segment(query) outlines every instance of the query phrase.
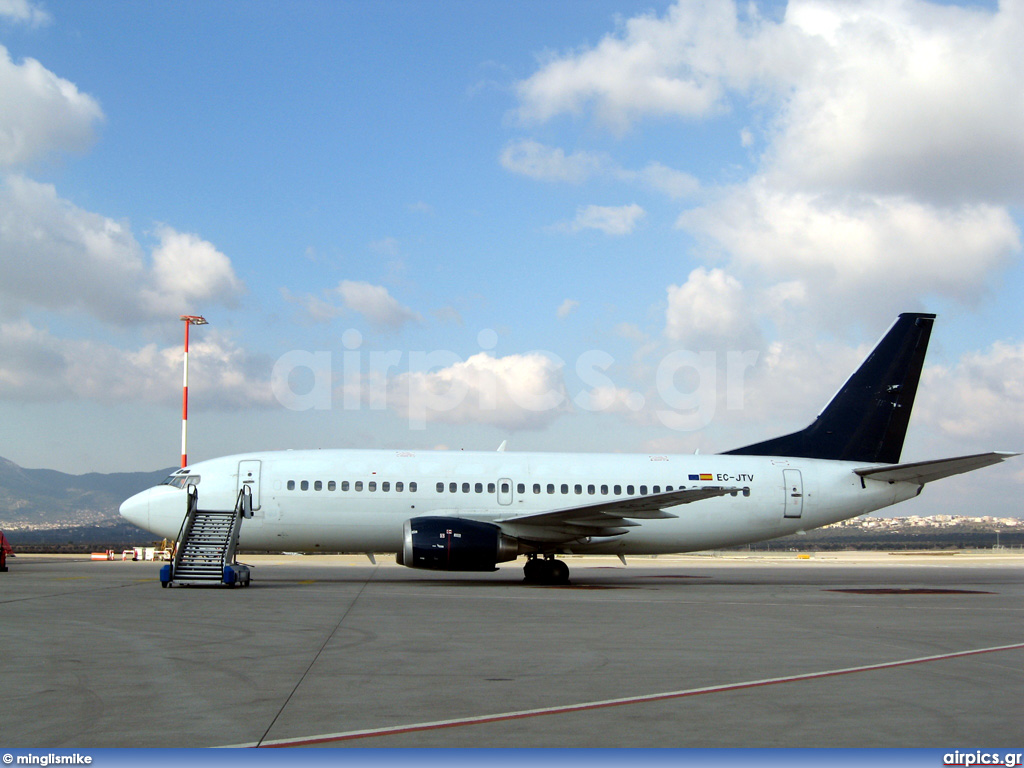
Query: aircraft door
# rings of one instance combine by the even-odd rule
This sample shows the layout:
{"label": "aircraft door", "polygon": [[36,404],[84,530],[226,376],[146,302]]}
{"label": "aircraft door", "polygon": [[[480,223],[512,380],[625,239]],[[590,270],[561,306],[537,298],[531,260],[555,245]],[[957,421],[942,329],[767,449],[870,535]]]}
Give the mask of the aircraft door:
{"label": "aircraft door", "polygon": [[249,486],[252,498],[252,509],[255,511],[260,509],[260,483],[261,461],[257,460],[244,460],[239,462],[238,471],[238,491],[241,491],[243,486]]}
{"label": "aircraft door", "polygon": [[512,481],[507,478],[502,478],[498,480],[497,495],[498,504],[504,505],[508,505],[512,503]]}
{"label": "aircraft door", "polygon": [[785,503],[784,517],[789,518],[800,518],[802,514],[803,504],[803,493],[802,476],[800,470],[792,469],[783,469],[784,479]]}

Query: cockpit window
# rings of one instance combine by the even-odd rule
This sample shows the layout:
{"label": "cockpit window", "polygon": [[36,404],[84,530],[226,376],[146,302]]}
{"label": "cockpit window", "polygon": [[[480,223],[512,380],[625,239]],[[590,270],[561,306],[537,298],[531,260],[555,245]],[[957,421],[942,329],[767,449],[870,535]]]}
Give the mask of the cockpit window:
{"label": "cockpit window", "polygon": [[161,484],[173,486],[184,490],[188,485],[198,485],[202,476],[194,475],[174,474],[165,479]]}

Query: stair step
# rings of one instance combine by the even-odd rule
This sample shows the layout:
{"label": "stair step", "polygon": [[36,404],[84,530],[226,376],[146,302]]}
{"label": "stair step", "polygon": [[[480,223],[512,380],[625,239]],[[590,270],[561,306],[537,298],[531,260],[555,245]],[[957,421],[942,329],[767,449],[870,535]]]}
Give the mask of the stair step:
{"label": "stair step", "polygon": [[223,578],[226,556],[237,542],[238,530],[241,524],[238,507],[235,511],[210,511],[198,509],[198,502],[194,496],[190,500],[189,519],[186,526],[188,532],[179,543],[179,553],[173,570],[172,581],[193,582],[220,582]]}

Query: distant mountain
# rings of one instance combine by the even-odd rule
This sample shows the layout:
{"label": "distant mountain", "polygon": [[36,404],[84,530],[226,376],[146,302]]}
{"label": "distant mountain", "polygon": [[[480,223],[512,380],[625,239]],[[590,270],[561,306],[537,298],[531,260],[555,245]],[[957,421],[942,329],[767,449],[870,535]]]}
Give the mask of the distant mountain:
{"label": "distant mountain", "polygon": [[105,519],[118,520],[118,506],[129,496],[159,483],[172,472],[174,468],[145,472],[73,475],[46,469],[26,469],[0,456],[0,528],[11,523],[51,525],[61,523],[71,526],[96,523]]}

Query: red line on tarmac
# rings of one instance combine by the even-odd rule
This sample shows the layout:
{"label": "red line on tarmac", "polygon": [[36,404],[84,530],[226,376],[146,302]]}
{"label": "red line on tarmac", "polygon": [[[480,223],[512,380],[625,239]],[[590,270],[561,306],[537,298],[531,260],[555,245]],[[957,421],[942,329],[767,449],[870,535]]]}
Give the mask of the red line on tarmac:
{"label": "red line on tarmac", "polygon": [[262,747],[297,747],[352,740],[514,720],[535,717],[579,712],[611,707],[668,700],[700,695],[748,689],[793,682],[805,681],[952,659],[1002,651],[1024,649],[1024,643],[991,647],[832,670],[661,693],[642,695],[577,704],[422,723],[337,733],[304,738],[265,741],[255,745]]}

